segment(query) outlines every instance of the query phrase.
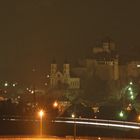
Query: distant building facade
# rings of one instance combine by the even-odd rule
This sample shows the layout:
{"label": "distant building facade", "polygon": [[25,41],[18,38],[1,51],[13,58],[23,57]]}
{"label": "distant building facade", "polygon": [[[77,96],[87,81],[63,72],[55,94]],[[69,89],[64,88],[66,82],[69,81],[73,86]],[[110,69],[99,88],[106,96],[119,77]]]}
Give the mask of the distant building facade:
{"label": "distant building facade", "polygon": [[70,72],[70,64],[67,63],[63,64],[63,68],[62,73],[58,68],[58,67],[56,63],[52,63],[51,66],[50,81],[50,86],[53,88],[57,87],[60,83],[61,84],[66,85],[68,89],[79,89],[80,87],[80,78],[76,77],[71,77]]}
{"label": "distant building facade", "polygon": [[101,79],[107,81],[113,81],[111,80],[118,81],[119,79],[119,59],[117,53],[115,51],[115,45],[113,41],[108,40],[103,42],[102,41],[102,45],[98,47],[94,47],[92,50],[92,56],[90,58],[86,58],[80,61],[79,62],[79,66],[74,67],[72,70],[72,72],[80,77],[81,77],[81,81],[82,83],[82,78],[85,77],[87,77],[85,78],[97,76]]}
{"label": "distant building facade", "polygon": [[133,79],[139,79],[140,81],[140,61],[130,61],[124,64],[119,65],[120,78],[119,76],[120,79],[120,82],[123,83],[124,83]]}
{"label": "distant building facade", "polygon": [[[101,45],[97,47],[93,47],[92,51],[92,55],[89,59],[88,57],[79,61],[77,65],[70,70],[70,64],[67,63],[63,64],[63,69],[61,73],[60,70],[59,70],[56,63],[51,64],[50,84],[52,88],[53,87],[54,87],[60,83],[67,84],[70,90],[71,89],[78,89],[84,85],[84,80],[90,77],[98,76],[100,79],[111,82],[113,81],[119,83],[119,85],[125,83],[131,79],[134,78],[140,77],[140,61],[130,61],[124,64],[121,64],[119,58],[119,56],[117,52],[116,47],[114,42],[108,39],[106,40],[104,40]],[[77,76],[75,77],[71,77],[70,71],[75,75]]]}

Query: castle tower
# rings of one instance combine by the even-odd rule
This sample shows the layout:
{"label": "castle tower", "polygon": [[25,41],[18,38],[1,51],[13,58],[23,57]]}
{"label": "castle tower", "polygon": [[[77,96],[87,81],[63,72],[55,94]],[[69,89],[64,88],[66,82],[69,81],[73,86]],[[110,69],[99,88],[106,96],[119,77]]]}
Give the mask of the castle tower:
{"label": "castle tower", "polygon": [[57,71],[57,66],[56,62],[52,61],[54,62],[51,64],[51,74],[55,74]]}
{"label": "castle tower", "polygon": [[113,42],[114,41],[109,38],[105,38],[107,39],[103,39],[105,40],[101,43],[103,43],[103,48],[105,52],[108,52],[116,50],[115,49],[115,43]]}
{"label": "castle tower", "polygon": [[118,80],[119,78],[119,69],[118,58],[117,58],[115,59],[114,60],[114,80]]}

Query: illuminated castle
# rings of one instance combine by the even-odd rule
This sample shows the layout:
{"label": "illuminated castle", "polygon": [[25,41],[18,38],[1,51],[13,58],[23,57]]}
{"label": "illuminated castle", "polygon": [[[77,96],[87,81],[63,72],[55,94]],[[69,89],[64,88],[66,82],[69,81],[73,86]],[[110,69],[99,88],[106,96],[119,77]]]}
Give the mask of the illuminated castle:
{"label": "illuminated castle", "polygon": [[[106,40],[104,40],[101,45],[97,47],[93,47],[92,52],[92,56],[88,57],[87,57],[84,59],[80,59],[80,61],[78,61],[78,64],[70,70],[70,64],[67,63],[63,64],[63,69],[61,73],[60,70],[59,70],[56,63],[52,63],[51,66],[50,83],[51,87],[56,87],[59,83],[66,84],[68,85],[69,89],[78,89],[84,85],[83,83],[84,83],[85,78],[97,76],[101,79],[107,81],[112,82],[114,81],[121,84],[122,83],[124,83],[134,78],[140,77],[140,61],[130,61],[124,64],[121,64],[119,60],[119,57],[117,52],[116,47],[114,42],[108,39]],[[71,77],[70,71],[75,75],[77,76]]]}
{"label": "illuminated castle", "polygon": [[115,51],[115,46],[114,42],[110,41],[106,40],[108,41],[104,41],[101,46],[93,48],[92,56],[89,59],[88,57],[82,60],[80,60],[78,65],[74,68],[73,69],[73,73],[74,73],[79,76],[86,75],[87,77],[91,77],[91,76],[95,75],[99,77],[103,80],[118,80],[119,78],[119,67],[118,56]]}

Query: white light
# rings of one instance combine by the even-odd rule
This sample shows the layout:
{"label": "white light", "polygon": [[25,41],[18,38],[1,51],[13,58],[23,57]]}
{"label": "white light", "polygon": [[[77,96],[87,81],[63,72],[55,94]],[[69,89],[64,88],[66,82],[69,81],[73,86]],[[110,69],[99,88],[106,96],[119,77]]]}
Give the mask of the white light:
{"label": "white light", "polygon": [[124,115],[122,111],[121,111],[119,115],[121,116],[119,117],[123,117]]}
{"label": "white light", "polygon": [[114,123],[109,123],[95,122],[90,122],[76,121],[77,122],[69,121],[65,121],[61,120],[63,121],[59,120],[55,120],[55,122],[62,123],[60,122],[64,123],[68,123],[73,124],[74,123],[79,124],[92,125],[101,126],[114,127],[124,128],[133,129],[140,129],[140,126],[134,125],[130,125],[124,124],[122,121],[122,124],[114,124],[116,123],[112,124]]}
{"label": "white light", "polygon": [[75,114],[74,113],[70,116],[73,118],[75,118]]}
{"label": "white light", "polygon": [[133,93],[134,92],[130,91],[130,95],[133,95]]}
{"label": "white light", "polygon": [[8,85],[8,83],[6,81],[4,85],[6,88]]}
{"label": "white light", "polygon": [[14,87],[17,85],[14,83],[13,86]]}
{"label": "white light", "polygon": [[34,91],[32,89],[31,94],[34,94]]}
{"label": "white light", "polygon": [[133,83],[131,82],[128,84],[133,85]]}
{"label": "white light", "polygon": [[130,91],[132,91],[132,88],[130,87],[127,89]]}
{"label": "white light", "polygon": [[134,98],[133,94],[131,97],[132,101]]}
{"label": "white light", "polygon": [[137,65],[138,68],[140,68],[140,65]]}

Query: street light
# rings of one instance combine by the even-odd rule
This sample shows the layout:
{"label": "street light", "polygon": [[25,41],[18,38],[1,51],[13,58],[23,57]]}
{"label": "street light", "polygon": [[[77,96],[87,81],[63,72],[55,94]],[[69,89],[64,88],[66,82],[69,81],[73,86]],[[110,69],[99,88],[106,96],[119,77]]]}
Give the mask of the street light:
{"label": "street light", "polygon": [[130,85],[134,85],[133,84],[132,80],[131,82],[129,82]]}
{"label": "street light", "polygon": [[74,140],[76,139],[76,124],[75,117],[76,117],[74,113],[73,112],[71,116],[74,120]]}
{"label": "street light", "polygon": [[73,118],[75,118],[75,114],[73,112],[71,116]]}
{"label": "street light", "polygon": [[124,116],[124,112],[122,110],[119,114],[120,118],[123,118]]}
{"label": "street light", "polygon": [[134,92],[130,91],[130,95],[133,95],[133,93]]}
{"label": "street light", "polygon": [[43,120],[44,112],[45,111],[41,110],[38,112],[40,119],[40,136],[42,136],[43,123]]}
{"label": "street light", "polygon": [[138,115],[138,121],[140,121],[140,115]]}
{"label": "street light", "polygon": [[4,85],[6,88],[8,86],[8,82],[5,82]]}
{"label": "street light", "polygon": [[132,88],[130,87],[127,89],[130,91],[132,91]]}
{"label": "street light", "polygon": [[53,104],[53,107],[56,108],[58,107],[58,102],[56,100]]}
{"label": "street light", "polygon": [[132,94],[130,98],[132,99],[130,100],[134,100],[134,96]]}

